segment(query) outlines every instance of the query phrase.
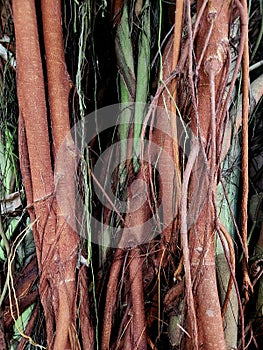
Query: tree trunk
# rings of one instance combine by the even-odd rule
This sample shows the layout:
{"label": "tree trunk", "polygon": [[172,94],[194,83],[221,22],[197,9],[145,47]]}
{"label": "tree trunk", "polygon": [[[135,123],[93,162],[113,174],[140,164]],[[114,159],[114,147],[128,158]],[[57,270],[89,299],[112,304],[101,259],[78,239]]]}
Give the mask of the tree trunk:
{"label": "tree trunk", "polygon": [[[218,157],[219,148],[217,142],[217,132],[220,121],[219,106],[221,89],[225,79],[228,44],[229,22],[229,1],[209,1],[202,17],[196,43],[196,55],[197,65],[199,69],[197,113],[192,117],[192,129],[195,134],[199,134],[203,142],[200,148],[196,166],[197,175],[193,176],[191,183],[192,201],[196,200],[194,189],[200,188],[200,178],[206,177],[207,181],[202,190],[202,195],[204,199],[203,207],[199,207],[200,212],[192,229],[189,241],[191,270],[192,277],[194,281],[194,287],[193,291],[195,300],[196,314],[198,322],[198,334],[199,346],[205,349],[226,349],[217,287],[214,251],[214,240],[216,217],[215,207],[216,203],[215,197],[217,181]],[[203,162],[207,162],[207,172],[201,174],[198,170]],[[204,2],[198,0],[198,11]],[[207,159],[203,158],[202,152],[206,152]]]}
{"label": "tree trunk", "polygon": [[[74,191],[74,169],[75,163],[73,142],[71,138],[67,136],[70,130],[68,104],[68,97],[70,85],[65,63],[61,22],[61,1],[42,2],[43,27],[48,81],[48,91],[52,126],[53,156],[56,171],[55,184],[52,165],[45,92],[38,33],[38,26],[34,1],[30,0],[23,1],[15,0],[13,4],[14,21],[16,34],[17,60],[17,86],[21,129],[20,152],[21,167],[26,190],[29,209],[32,209],[31,219],[37,217],[33,229],[38,259],[39,271],[41,275],[39,289],[46,320],[47,336],[48,345],[57,349],[64,349],[71,348],[69,334],[75,327],[76,309],[75,305],[76,289],[76,262],[79,239],[74,229],[75,196]],[[64,158],[63,162],[57,161],[56,156],[62,145]]]}
{"label": "tree trunk", "polygon": [[[53,153],[55,161],[55,179],[56,195],[58,204],[57,209],[57,216],[56,231],[58,236],[58,240],[54,254],[54,261],[50,268],[53,269],[57,264],[57,269],[61,271],[57,276],[56,287],[58,291],[59,307],[57,317],[57,322],[58,326],[54,348],[62,348],[63,340],[65,343],[65,336],[69,331],[72,321],[75,326],[76,311],[75,309],[76,279],[76,264],[79,238],[75,230],[74,220],[75,218],[75,186],[74,181],[75,169],[74,146],[73,141],[70,136],[70,129],[68,99],[71,83],[67,70],[64,55],[64,50],[61,20],[61,0],[55,0],[49,1],[43,0],[41,3],[46,61],[48,81],[48,90],[52,129]],[[58,153],[62,151],[63,148],[63,159],[57,157]]]}

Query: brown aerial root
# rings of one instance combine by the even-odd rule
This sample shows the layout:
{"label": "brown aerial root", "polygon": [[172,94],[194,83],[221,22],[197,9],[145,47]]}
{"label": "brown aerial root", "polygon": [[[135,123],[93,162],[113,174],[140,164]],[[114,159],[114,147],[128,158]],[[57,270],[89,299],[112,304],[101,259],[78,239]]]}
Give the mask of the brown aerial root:
{"label": "brown aerial root", "polygon": [[[63,192],[67,194],[60,198],[60,202],[56,209],[56,232],[58,236],[58,243],[56,248],[52,265],[50,269],[59,271],[55,276],[55,285],[58,295],[58,305],[56,318],[57,322],[56,327],[56,336],[54,346],[56,348],[64,348],[65,344],[65,336],[75,324],[76,312],[75,304],[76,284],[76,266],[79,237],[74,230],[73,220],[75,211],[74,161],[69,148],[73,146],[73,141],[67,136],[70,131],[70,123],[68,101],[69,92],[71,87],[71,83],[67,72],[64,54],[63,36],[61,22],[61,0],[52,0],[49,2],[41,1],[41,5],[43,24],[44,42],[45,48],[48,85],[49,104],[52,124],[53,154],[55,161],[55,171],[59,178],[55,179],[56,183],[56,190],[58,193]],[[62,144],[67,139],[67,145],[63,159],[66,166],[65,170],[56,157]],[[68,214],[71,221],[69,225],[62,211],[66,206],[70,210]]]}
{"label": "brown aerial root", "polygon": [[[177,110],[176,112],[177,102],[177,77],[175,77],[171,83],[171,93],[172,97],[170,107],[172,117],[171,118],[171,124],[173,143],[173,155],[176,172],[175,170],[176,182],[178,188],[178,193],[177,198],[180,198],[181,183],[180,172],[181,167],[180,166],[179,152],[178,137],[176,120]],[[176,3],[175,21],[174,30],[173,45],[172,68],[173,72],[176,68],[178,63],[180,51],[183,20],[184,14],[184,0],[177,0]],[[179,204],[179,199],[177,199],[177,200]]]}
{"label": "brown aerial root", "polygon": [[[154,98],[158,106],[159,113],[165,114],[168,107],[168,113],[171,113],[170,126],[172,133],[171,138],[168,132],[163,132],[159,125],[162,121],[157,118],[156,123],[156,127],[151,136],[153,142],[157,144],[164,149],[158,160],[158,167],[161,174],[170,174],[173,184],[173,190],[171,190],[171,185],[164,179],[162,191],[162,202],[164,206],[163,211],[163,221],[166,226],[162,233],[161,248],[158,254],[156,261],[160,261],[165,249],[165,244],[170,244],[177,239],[176,227],[177,225],[176,218],[178,214],[179,203],[181,194],[181,170],[179,158],[179,152],[177,122],[176,112],[177,78],[172,73],[177,66],[180,50],[183,10],[182,0],[176,13],[174,35],[176,42],[169,40],[162,55],[163,59],[162,76],[163,84],[160,85]],[[172,170],[166,160],[165,154],[169,154],[173,159],[174,162]],[[168,259],[163,259],[164,265]]]}
{"label": "brown aerial root", "polygon": [[154,344],[150,337],[148,335],[147,339],[148,345],[149,345],[151,350],[158,350],[156,346]]}
{"label": "brown aerial root", "polygon": [[233,273],[235,272],[235,253],[234,251],[232,239],[230,235],[227,231],[225,227],[220,223],[220,225],[219,227],[224,237],[227,242],[228,247],[229,251],[230,261],[230,269],[231,271],[229,280],[227,290],[225,297],[225,299],[222,306],[221,313],[223,318],[224,318],[226,313],[228,304],[230,300],[231,293],[234,282],[233,280],[234,278],[232,274]]}
{"label": "brown aerial root", "polygon": [[77,288],[79,299],[79,316],[80,320],[81,332],[83,348],[86,350],[92,350],[94,347],[94,331],[93,326],[91,321],[90,306],[88,294],[87,277],[87,270],[86,266],[81,266],[78,276],[78,288]]}
{"label": "brown aerial root", "polygon": [[7,329],[13,326],[14,322],[12,315],[13,313],[17,318],[16,300],[18,304],[19,308],[20,315],[24,311],[37,300],[38,296],[37,290],[32,290],[33,285],[35,284],[38,277],[37,262],[35,258],[32,258],[29,262],[23,269],[18,277],[14,279],[14,283],[16,294],[10,298],[10,295],[7,295],[4,302],[5,306],[3,316],[5,327]]}
{"label": "brown aerial root", "polygon": [[175,271],[174,272],[174,277],[176,280],[181,281],[182,279],[181,274],[183,270],[183,256],[181,256],[179,263]]}
{"label": "brown aerial root", "polygon": [[[42,270],[42,256],[46,255],[45,247],[41,247],[43,241],[44,233],[46,241],[52,240],[55,233],[55,214],[52,208],[53,201],[51,197],[54,192],[53,175],[51,163],[49,138],[44,84],[38,34],[35,2],[31,0],[23,2],[16,0],[12,2],[16,41],[17,73],[17,90],[20,119],[20,130],[19,135],[21,139],[20,150],[20,157],[22,176],[25,176],[25,186],[27,198],[31,220],[35,217],[37,218],[37,224],[33,226],[33,231],[38,261],[38,267],[41,275]],[[54,314],[48,312],[48,301],[41,294],[41,302],[45,311],[47,330],[47,337],[50,345],[55,330],[53,326]],[[39,291],[43,290],[48,286],[44,280],[44,284],[40,282]]]}
{"label": "brown aerial root", "polygon": [[76,329],[73,323],[71,323],[68,331],[69,337],[70,349],[75,350],[81,350],[81,346],[78,338],[78,334]]}
{"label": "brown aerial root", "polygon": [[197,320],[195,308],[195,303],[193,293],[193,285],[191,272],[190,257],[188,236],[187,223],[187,196],[190,178],[193,167],[197,157],[198,151],[198,147],[193,145],[189,155],[187,164],[185,170],[184,176],[182,184],[182,193],[180,210],[181,218],[181,241],[183,256],[185,276],[185,287],[186,301],[188,309],[188,313],[190,321],[190,326],[192,339],[192,343],[193,349],[198,349],[198,333]]}
{"label": "brown aerial root", "polygon": [[[18,130],[19,136],[19,149],[20,167],[21,175],[22,173],[23,182],[27,196],[27,202],[31,204],[28,209],[30,217],[31,222],[34,222],[36,218],[33,209],[32,211],[33,195],[33,191],[29,160],[28,149],[27,140],[26,136],[25,123],[23,118],[22,113],[20,113],[19,118]],[[35,243],[38,248],[39,244],[40,243],[36,242]]]}
{"label": "brown aerial root", "polygon": [[253,286],[250,280],[248,269],[248,246],[247,242],[248,206],[248,193],[249,189],[248,166],[248,126],[249,104],[249,58],[248,35],[248,16],[247,1],[241,0],[241,6],[239,6],[238,1],[235,1],[238,6],[240,12],[242,29],[241,34],[244,38],[244,50],[242,60],[242,161],[241,170],[242,178],[242,191],[241,214],[241,230],[244,249],[244,256],[242,262],[243,278],[244,294],[245,298],[244,305],[248,302],[249,298],[249,294],[253,292]]}
{"label": "brown aerial root", "polygon": [[[39,313],[40,309],[39,304],[37,303],[29,320],[25,330],[25,335],[29,337],[30,337],[33,331],[37,317]],[[28,342],[28,339],[24,337],[22,337],[17,348],[17,350],[24,350],[27,342]]]}
{"label": "brown aerial root", "polygon": [[111,266],[107,288],[107,292],[106,296],[104,313],[102,333],[101,346],[101,350],[108,350],[110,347],[111,327],[112,329],[113,318],[114,312],[116,308],[116,304],[118,279],[120,272],[124,259],[124,252],[122,249],[118,248],[115,253],[113,262]]}
{"label": "brown aerial root", "polygon": [[[193,133],[198,136],[198,145],[200,150],[193,160],[191,158],[194,149],[190,151],[187,166],[190,160],[198,164],[206,162],[207,168],[199,176],[207,176],[206,196],[203,207],[194,223],[194,227],[190,229],[189,238],[189,244],[187,237],[188,232],[186,220],[187,216],[187,193],[192,201],[196,199],[194,190],[200,185],[200,179],[197,175],[192,177],[189,186],[184,180],[182,188],[181,217],[182,222],[181,233],[183,240],[183,248],[186,290],[186,300],[188,308],[191,313],[187,319],[190,330],[191,340],[186,339],[187,345],[197,349],[202,345],[203,349],[215,349],[226,350],[226,344],[224,338],[224,333],[216,279],[214,250],[215,190],[217,183],[217,154],[216,133],[218,120],[216,116],[217,105],[220,94],[221,83],[225,78],[225,69],[227,54],[229,26],[230,2],[210,0],[207,4],[200,21],[195,46],[193,44],[190,1],[187,1],[187,16],[190,41],[189,46],[189,79],[193,108],[193,112],[191,116],[191,128]],[[198,81],[193,74],[193,53],[194,47],[197,65]],[[197,1],[197,14],[201,9],[204,1]],[[190,166],[186,168],[185,172],[189,178],[192,172]],[[194,286],[190,285],[194,279]],[[193,316],[196,317],[193,322]]]}
{"label": "brown aerial root", "polygon": [[[29,306],[36,302],[38,298],[38,291],[34,291],[25,296],[17,299],[17,304],[19,308],[19,313],[21,313],[26,310]],[[8,328],[12,327],[14,323],[14,318],[16,318],[19,316],[16,308],[16,304],[14,301],[11,306],[5,307],[3,318],[4,320],[5,327]]]}
{"label": "brown aerial root", "polygon": [[111,6],[111,15],[113,22],[113,27],[117,26],[119,23],[121,15],[121,12],[123,5],[124,0],[113,0]]}
{"label": "brown aerial root", "polygon": [[133,311],[133,348],[140,350],[147,350],[146,326],[145,317],[144,303],[143,290],[143,279],[142,272],[143,258],[144,258],[141,254],[140,248],[136,247],[130,251],[130,263],[129,267],[131,288],[131,296]]}
{"label": "brown aerial root", "polygon": [[[46,103],[45,84],[39,40],[38,25],[36,13],[35,2],[31,0],[23,1],[16,0],[12,3],[16,36],[17,76],[17,89],[20,117],[20,156],[22,176],[24,181],[31,220],[35,217],[37,221],[33,228],[34,238],[36,246],[40,279],[39,290],[46,320],[48,346],[61,349],[70,347],[69,334],[74,327],[76,315],[75,304],[76,276],[76,265],[79,237],[65,219],[57,204],[52,164],[66,135],[70,131],[68,104],[68,96],[70,88],[70,81],[66,70],[61,22],[61,2],[55,0],[48,3],[45,1],[41,1],[41,13],[43,17],[43,28],[48,80],[48,88],[49,106],[52,123],[52,140],[54,144],[53,153],[51,155]],[[56,191],[63,183],[67,188],[67,197],[62,204],[71,209],[71,219],[73,218],[75,198],[74,191],[74,162],[66,153],[67,172],[60,174],[63,181],[56,183]],[[49,306],[52,299],[52,307]]]}
{"label": "brown aerial root", "polygon": [[[118,248],[115,253],[114,259],[110,270],[109,279],[107,287],[103,324],[102,331],[101,350],[107,350],[110,348],[111,332],[114,312],[116,308],[116,301],[118,289],[118,278],[120,274],[120,270],[124,267],[126,261],[125,256],[125,251],[128,259],[129,267],[129,276],[128,281],[130,288],[126,296],[131,303],[130,311],[132,316],[131,325],[129,321],[124,327],[124,347],[141,350],[147,350],[147,345],[146,326],[144,304],[143,279],[143,260],[145,258],[138,243],[142,241],[143,234],[142,230],[135,227],[143,224],[150,214],[149,203],[147,199],[137,210],[129,212],[131,210],[132,200],[140,200],[141,197],[148,199],[148,186],[146,191],[144,187],[139,187],[134,195],[129,186],[128,191],[129,195],[126,216],[120,244],[127,246],[126,250]],[[143,165],[137,175],[137,179],[142,178],[149,184],[149,174]],[[139,192],[140,197],[137,196]]]}
{"label": "brown aerial root", "polygon": [[183,294],[185,285],[184,286],[184,281],[180,281],[180,282],[172,287],[166,294],[164,300],[164,306],[166,310],[170,309],[173,305],[176,299],[180,297]]}

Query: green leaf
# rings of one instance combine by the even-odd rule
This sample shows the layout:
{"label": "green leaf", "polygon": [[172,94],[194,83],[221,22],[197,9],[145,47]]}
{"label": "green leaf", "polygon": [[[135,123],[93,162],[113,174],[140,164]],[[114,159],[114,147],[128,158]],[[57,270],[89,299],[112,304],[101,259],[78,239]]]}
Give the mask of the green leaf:
{"label": "green leaf", "polygon": [[150,5],[149,0],[146,0],[141,16],[141,24],[139,40],[138,45],[138,57],[137,72],[136,89],[136,93],[134,117],[134,154],[135,158],[133,164],[135,168],[135,171],[138,171],[138,167],[140,166],[136,160],[140,154],[141,140],[140,136],[141,134],[142,126],[145,114],[145,105],[147,101],[149,89],[150,73],[150,60],[151,38]]}

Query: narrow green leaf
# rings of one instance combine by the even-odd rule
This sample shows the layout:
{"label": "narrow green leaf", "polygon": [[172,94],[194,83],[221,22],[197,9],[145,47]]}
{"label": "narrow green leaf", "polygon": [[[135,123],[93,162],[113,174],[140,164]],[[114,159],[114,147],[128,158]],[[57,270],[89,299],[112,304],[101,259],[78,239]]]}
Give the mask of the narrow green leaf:
{"label": "narrow green leaf", "polygon": [[150,4],[149,0],[146,0],[144,6],[142,10],[141,19],[141,27],[139,40],[138,45],[138,60],[137,69],[136,92],[136,96],[134,118],[134,156],[135,158],[133,164],[135,168],[137,172],[140,165],[135,159],[140,155],[140,147],[141,141],[140,136],[145,113],[145,105],[147,101],[149,89],[150,73],[150,51],[151,45],[150,10]]}

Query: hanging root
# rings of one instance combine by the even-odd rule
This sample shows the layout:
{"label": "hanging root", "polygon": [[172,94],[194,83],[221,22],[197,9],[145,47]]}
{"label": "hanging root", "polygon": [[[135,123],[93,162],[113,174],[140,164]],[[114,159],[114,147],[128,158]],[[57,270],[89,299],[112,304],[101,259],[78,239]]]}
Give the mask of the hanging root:
{"label": "hanging root", "polygon": [[101,350],[108,350],[110,346],[110,341],[112,324],[116,301],[118,280],[119,275],[124,259],[124,251],[121,249],[117,249],[115,253],[114,260],[111,267],[110,272],[109,279],[107,287],[107,291],[105,305],[103,324],[101,346]]}
{"label": "hanging root", "polygon": [[[220,224],[219,228],[225,239],[226,239],[229,250],[230,260],[230,269],[231,271],[227,289],[221,312],[222,316],[222,318],[224,318],[226,313],[228,304],[230,300],[231,293],[233,285],[234,276],[235,268],[235,254],[232,242],[232,238],[231,237],[224,226],[220,223]],[[222,244],[224,244],[223,240],[221,238]]]}

